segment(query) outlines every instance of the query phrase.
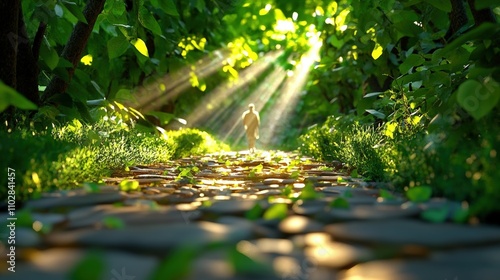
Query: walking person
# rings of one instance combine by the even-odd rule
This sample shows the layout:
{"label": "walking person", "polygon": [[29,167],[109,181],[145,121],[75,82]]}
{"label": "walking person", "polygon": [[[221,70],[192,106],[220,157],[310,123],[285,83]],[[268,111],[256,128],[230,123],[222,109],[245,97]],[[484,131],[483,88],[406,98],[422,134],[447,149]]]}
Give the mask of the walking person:
{"label": "walking person", "polygon": [[252,153],[256,151],[255,144],[256,140],[259,139],[259,132],[260,118],[259,114],[255,109],[255,105],[251,103],[248,106],[249,109],[243,113],[242,117],[248,143],[249,151]]}

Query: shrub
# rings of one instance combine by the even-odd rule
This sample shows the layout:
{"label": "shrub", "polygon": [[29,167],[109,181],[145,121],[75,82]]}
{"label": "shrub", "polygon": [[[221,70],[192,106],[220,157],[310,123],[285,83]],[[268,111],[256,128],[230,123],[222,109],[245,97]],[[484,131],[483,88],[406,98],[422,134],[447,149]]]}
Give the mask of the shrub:
{"label": "shrub", "polygon": [[385,153],[384,138],[379,129],[371,125],[362,124],[360,119],[357,120],[352,117],[340,117],[336,118],[331,117],[321,126],[316,126],[312,128],[304,135],[300,137],[301,145],[299,149],[302,153],[307,154],[319,159],[327,161],[339,160],[352,168],[356,168],[360,174],[364,175],[367,179],[380,181],[385,179],[385,169],[387,169],[389,164]]}

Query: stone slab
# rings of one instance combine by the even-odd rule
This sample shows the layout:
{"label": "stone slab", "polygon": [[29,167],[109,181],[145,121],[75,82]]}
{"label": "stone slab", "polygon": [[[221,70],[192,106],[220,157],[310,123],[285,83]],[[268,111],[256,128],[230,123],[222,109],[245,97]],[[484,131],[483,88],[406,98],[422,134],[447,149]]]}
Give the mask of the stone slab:
{"label": "stone slab", "polygon": [[446,223],[440,224],[432,224],[417,220],[403,219],[392,219],[382,220],[359,221],[349,222],[329,225],[325,227],[325,231],[331,234],[334,239],[376,244],[411,245],[418,245],[435,248],[448,248],[486,244],[500,243],[500,227],[482,225],[478,226],[462,225]]}

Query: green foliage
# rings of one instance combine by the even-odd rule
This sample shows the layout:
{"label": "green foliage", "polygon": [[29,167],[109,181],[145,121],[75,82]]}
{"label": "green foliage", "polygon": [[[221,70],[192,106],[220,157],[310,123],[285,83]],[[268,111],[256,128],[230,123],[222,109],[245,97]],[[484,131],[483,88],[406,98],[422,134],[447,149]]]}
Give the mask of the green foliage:
{"label": "green foliage", "polygon": [[186,179],[191,183],[193,184],[196,183],[196,179],[194,177],[197,172],[199,172],[199,168],[196,166],[192,166],[194,167],[180,167],[178,168],[180,171],[178,175],[177,176],[177,180]]}
{"label": "green foliage", "polygon": [[430,199],[432,195],[432,188],[428,186],[417,186],[419,187],[414,187],[407,190],[406,195],[410,201],[415,202],[424,202]]}
{"label": "green foliage", "polygon": [[139,189],[139,182],[136,180],[124,180],[120,182],[119,186],[121,191],[134,191]]}
{"label": "green foliage", "polygon": [[256,220],[262,216],[264,212],[264,208],[262,207],[260,203],[255,203],[255,205],[249,210],[245,213],[245,217],[249,220]]}
{"label": "green foliage", "polygon": [[172,158],[178,158],[187,157],[193,155],[201,155],[221,151],[225,151],[229,150],[229,146],[226,145],[215,139],[206,132],[201,131],[194,129],[184,129],[177,131],[170,131],[166,133],[168,138],[167,143],[171,147],[172,151]]}
{"label": "green foliage", "polygon": [[350,208],[350,204],[349,203],[345,198],[341,197],[338,197],[336,198],[330,202],[329,206],[332,208],[335,208],[346,209]]}
{"label": "green foliage", "polygon": [[321,197],[321,194],[316,192],[315,188],[313,183],[309,182],[307,182],[304,187],[305,188],[302,188],[301,192],[298,198],[296,199],[307,200],[313,200],[317,199]]}
{"label": "green foliage", "polygon": [[98,251],[91,251],[85,255],[82,260],[73,267],[69,273],[68,279],[74,280],[97,279],[102,279],[103,273],[104,275],[105,264],[102,253]]}
{"label": "green foliage", "polygon": [[385,153],[384,138],[381,134],[380,130],[368,125],[364,125],[348,117],[330,117],[321,127],[316,126],[300,137],[301,144],[300,151],[320,159],[328,161],[338,160],[357,170],[356,172],[372,180],[383,180],[385,177],[385,169],[389,167],[389,161]]}
{"label": "green foliage", "polygon": [[153,273],[149,279],[153,280],[182,279],[186,277],[189,273],[189,270],[193,261],[194,261],[200,250],[199,248],[195,248],[191,246],[183,246],[177,249],[170,253],[168,257],[163,260]]}
{"label": "green foliage", "polygon": [[[228,249],[228,256],[229,262],[234,270],[236,274],[243,275],[251,275],[255,276],[262,275],[268,275],[273,271],[271,266],[269,264],[265,263],[260,260],[256,260],[253,258],[245,254],[237,248],[241,246],[236,246]],[[248,241],[243,241],[237,245],[239,245]],[[241,248],[245,249],[242,245]]]}
{"label": "green foliage", "polygon": [[28,110],[36,110],[37,106],[27,99],[22,95],[12,88],[6,85],[1,81],[0,82],[0,113],[4,111],[8,107],[11,105],[17,108]]}
{"label": "green foliage", "polygon": [[264,212],[263,217],[266,220],[272,220],[277,219],[281,220],[287,217],[288,213],[288,208],[287,204],[280,203],[276,203],[271,206]]}
{"label": "green foliage", "polygon": [[103,226],[110,229],[123,229],[125,226],[125,224],[122,219],[116,217],[108,216],[103,218],[102,223]]}
{"label": "green foliage", "polygon": [[[409,189],[409,194],[416,192],[415,186],[427,185],[434,195],[472,203],[468,213],[487,219],[494,217],[500,210],[493,201],[500,199],[500,191],[493,185],[500,179],[493,167],[498,165],[498,155],[500,130],[497,125],[499,116],[500,79],[498,66],[500,23],[485,23],[454,35],[449,43],[442,39],[449,25],[446,14],[452,9],[448,2],[416,1],[404,4],[400,1],[387,1],[383,3],[355,1],[339,1],[337,9],[325,13],[325,17],[332,17],[328,22],[336,21],[342,10],[349,10],[346,26],[342,30],[338,24],[326,24],[317,28],[322,31],[323,45],[320,62],[311,73],[306,95],[303,99],[302,114],[321,122],[324,115],[350,114],[359,116],[353,120],[363,119],[362,123],[375,123],[373,133],[380,141],[371,158],[378,158],[379,168],[369,168],[375,176],[366,174],[366,169],[359,166],[363,161],[342,153],[349,150],[349,146],[356,146],[355,151],[370,151],[367,145],[348,145],[349,140],[357,137],[349,128],[330,117],[324,123],[311,129],[301,137],[302,143],[301,150],[318,158],[329,160],[339,159],[358,169],[359,173],[372,179],[390,179],[399,190]],[[481,1],[477,4],[484,8],[496,8],[496,3]],[[440,220],[444,215],[429,213],[430,220]],[[461,220],[469,214],[463,214]]]}
{"label": "green foliage", "polygon": [[[133,120],[118,110],[105,115],[93,125],[83,124],[78,120],[43,131],[29,130],[16,130],[12,132],[0,131],[1,142],[0,147],[4,160],[0,162],[0,166],[4,171],[9,167],[16,169],[16,199],[22,200],[31,197],[36,197],[42,191],[73,188],[79,186],[85,182],[97,182],[115,170],[122,170],[132,164],[149,164],[168,161],[175,156],[179,157],[183,155],[203,154],[229,148],[225,145],[215,140],[207,133],[193,129],[168,132],[168,141],[163,136],[149,131],[143,132],[140,126],[135,125]],[[125,190],[131,190],[136,189],[137,181],[124,181],[120,187]],[[7,189],[1,189],[0,196],[3,200],[7,195]],[[7,177],[1,177],[1,183],[7,185]],[[87,184],[87,189],[94,190],[98,189]]]}
{"label": "green foliage", "polygon": [[380,197],[384,199],[392,200],[395,199],[394,195],[393,195],[388,191],[387,190],[381,189],[379,193],[379,197]]}

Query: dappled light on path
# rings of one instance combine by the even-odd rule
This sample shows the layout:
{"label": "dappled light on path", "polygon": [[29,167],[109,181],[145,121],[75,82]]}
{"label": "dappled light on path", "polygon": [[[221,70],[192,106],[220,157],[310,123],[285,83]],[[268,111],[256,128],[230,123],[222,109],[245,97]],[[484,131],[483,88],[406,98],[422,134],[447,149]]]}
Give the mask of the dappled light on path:
{"label": "dappled light on path", "polygon": [[[27,201],[24,210],[33,222],[42,224],[43,236],[37,235],[30,227],[20,226],[16,231],[19,244],[15,277],[0,270],[1,279],[74,279],[68,275],[84,275],[86,270],[97,271],[101,277],[78,277],[82,279],[112,279],[121,275],[130,279],[311,279],[324,280],[381,279],[456,279],[477,279],[496,280],[499,274],[500,228],[483,225],[468,226],[449,223],[426,223],[419,214],[430,208],[445,206],[452,202],[442,200],[409,205],[399,193],[391,193],[395,198],[391,203],[378,200],[382,191],[376,186],[347,175],[345,169],[295,154],[276,151],[254,152],[223,152],[201,156],[193,156],[149,166],[131,166],[129,171],[120,171],[113,177],[103,178],[104,184],[87,185],[79,189],[42,194],[42,199]],[[360,214],[356,209],[369,209],[374,215]],[[123,188],[134,181],[135,189]]]}

